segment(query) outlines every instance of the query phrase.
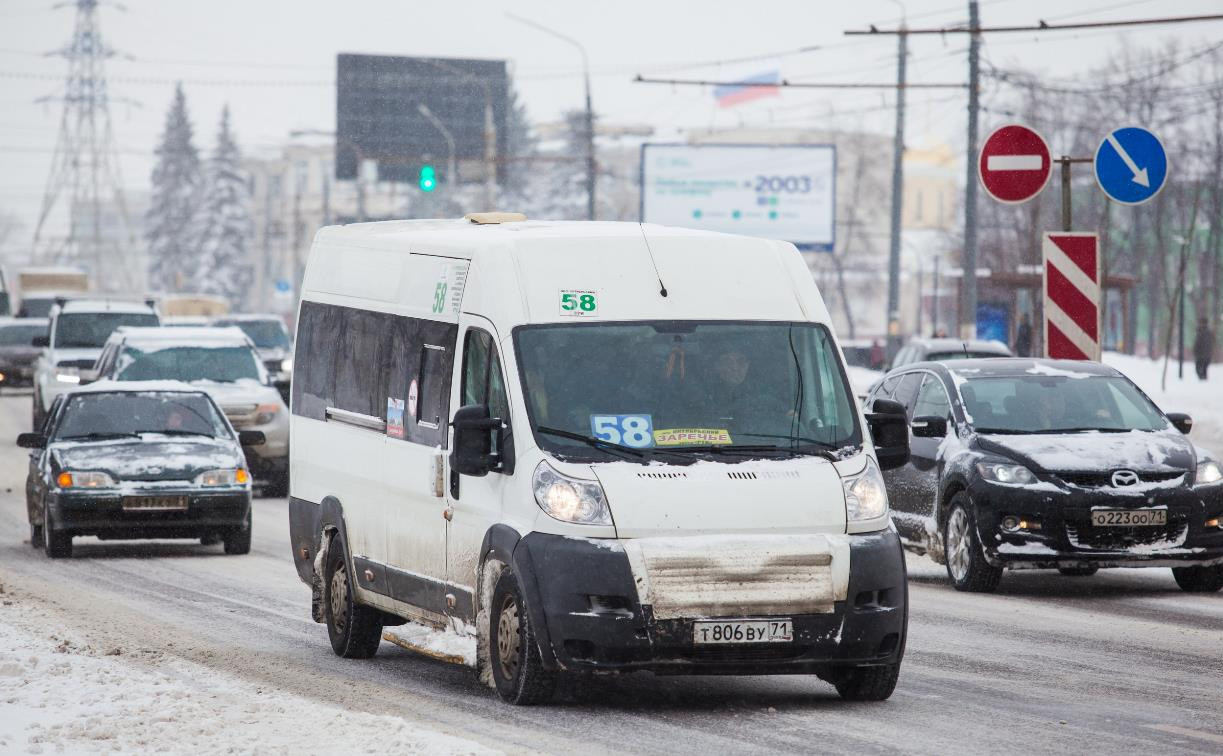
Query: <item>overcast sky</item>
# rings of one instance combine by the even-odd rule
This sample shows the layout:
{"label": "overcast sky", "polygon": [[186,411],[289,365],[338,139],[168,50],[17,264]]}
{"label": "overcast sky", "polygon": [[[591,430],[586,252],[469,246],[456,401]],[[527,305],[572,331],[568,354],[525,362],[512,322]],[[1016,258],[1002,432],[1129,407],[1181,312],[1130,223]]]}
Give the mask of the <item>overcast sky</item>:
{"label": "overcast sky", "polygon": [[[339,52],[507,59],[531,119],[545,122],[582,103],[581,58],[576,48],[506,17],[506,8],[581,41],[590,57],[594,104],[605,123],[654,125],[661,139],[679,139],[682,128],[760,125],[857,127],[888,133],[892,127],[892,93],[875,91],[836,93],[794,90],[751,104],[719,110],[709,90],[632,83],[635,73],[697,78],[745,75],[775,67],[794,81],[894,81],[895,37],[846,38],[843,30],[898,24],[900,0],[758,0],[746,3],[717,0],[520,1],[416,2],[396,0],[123,0],[126,11],[105,5],[98,15],[106,42],[132,59],[114,59],[107,65],[112,96],[139,102],[111,106],[124,183],[135,191],[147,191],[152,153],[176,79],[183,82],[200,147],[210,147],[222,105],[229,102],[241,146],[248,154],[274,151],[294,128],[334,129],[334,56]],[[60,106],[33,101],[60,92],[66,61],[42,55],[70,40],[75,10],[52,10],[53,0],[0,0],[0,205],[19,213],[31,235],[56,138]],[[1117,30],[989,35],[982,53],[994,65],[1031,67],[1062,79],[1105,64],[1121,45],[1145,46],[1176,35],[1189,48],[1223,38],[1223,22]],[[1219,13],[1221,0],[982,0],[983,25],[1016,25]],[[909,144],[941,141],[962,148],[965,94],[933,90],[910,94]],[[963,82],[967,74],[965,36],[912,38],[910,81]],[[903,3],[911,27],[941,26],[967,20],[967,1],[909,0]],[[697,66],[757,54],[759,62]],[[987,86],[986,103],[1000,94]],[[820,49],[795,55],[792,51],[813,46]]]}

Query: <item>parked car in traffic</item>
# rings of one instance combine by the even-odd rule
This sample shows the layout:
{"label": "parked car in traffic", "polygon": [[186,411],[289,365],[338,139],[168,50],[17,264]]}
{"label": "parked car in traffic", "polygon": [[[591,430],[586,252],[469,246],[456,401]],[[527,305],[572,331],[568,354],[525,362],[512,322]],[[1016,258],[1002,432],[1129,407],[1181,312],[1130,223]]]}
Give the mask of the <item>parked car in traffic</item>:
{"label": "parked car in traffic", "polygon": [[74,537],[91,535],[104,539],[162,538],[197,538],[206,543],[223,541],[226,554],[246,554],[251,544],[251,484],[241,448],[262,442],[261,432],[235,432],[211,398],[200,390],[163,381],[151,384],[129,383],[95,383],[58,396],[41,428],[18,436],[18,445],[31,450],[25,492],[32,545],[52,558],[71,557]]}
{"label": "parked car in traffic", "polygon": [[993,591],[1006,569],[1055,568],[1068,575],[1089,575],[1103,567],[1170,567],[1177,583],[1185,591],[1216,591],[1223,587],[1223,473],[1218,462],[1195,447],[1186,436],[1193,424],[1187,415],[1163,412],[1119,371],[1098,363],[1013,358],[914,363],[889,373],[867,400],[891,399],[904,406],[912,422],[909,463],[884,473],[895,524],[906,546],[945,564],[952,583],[962,591]]}
{"label": "parked car in traffic", "polygon": [[57,396],[80,385],[80,372],[91,368],[99,355],[103,345],[113,330],[121,326],[157,326],[160,322],[159,314],[150,303],[89,299],[61,301],[51,308],[47,333],[32,340],[34,346],[44,348],[35,365],[32,410],[32,428],[41,426],[46,413]]}
{"label": "parked car in traffic", "polygon": [[866,414],[853,401],[828,311],[798,251],[790,243],[633,223],[525,222],[521,215],[489,213],[458,220],[408,221],[323,228],[316,236],[303,279],[292,406],[293,475],[289,510],[292,551],[301,580],[313,587],[312,617],[325,624],[336,655],[364,658],[376,654],[384,623],[466,627],[502,700],[515,704],[543,703],[565,673],[654,671],[687,674],[807,674],[820,676],[850,700],[885,700],[897,685],[909,615],[903,552],[890,522],[881,471],[908,457],[904,411],[885,399]]}
{"label": "parked car in traffic", "polygon": [[45,337],[48,332],[49,321],[44,318],[7,318],[0,318],[0,388],[32,386],[35,363],[43,349],[33,346],[34,339],[41,336]]}
{"label": "parked car in traffic", "polygon": [[279,315],[269,314],[231,314],[214,319],[213,326],[235,326],[241,329],[253,342],[265,367],[286,403],[290,401],[291,382],[293,370],[293,345],[283,319]]}
{"label": "parked car in traffic", "polygon": [[258,430],[264,434],[265,443],[247,450],[248,466],[264,496],[283,496],[287,494],[289,467],[288,451],[289,429],[288,408],[266,372],[250,339],[238,328],[125,328],[115,331],[107,341],[96,363],[87,375],[88,379],[125,381],[175,380],[189,384],[209,393],[234,427],[240,430]]}

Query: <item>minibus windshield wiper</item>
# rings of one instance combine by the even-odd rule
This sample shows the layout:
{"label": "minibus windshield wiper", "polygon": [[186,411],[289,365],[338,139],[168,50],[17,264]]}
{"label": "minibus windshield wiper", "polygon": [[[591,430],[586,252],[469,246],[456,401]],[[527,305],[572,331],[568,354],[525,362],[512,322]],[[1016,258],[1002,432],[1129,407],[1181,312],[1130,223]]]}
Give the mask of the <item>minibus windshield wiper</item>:
{"label": "minibus windshield wiper", "polygon": [[826,449],[813,450],[796,447],[765,444],[749,445],[737,444],[729,445],[688,445],[675,447],[672,451],[690,453],[706,453],[718,455],[748,455],[761,452],[782,452],[790,454],[805,456],[816,456],[833,461],[838,461],[834,454]]}
{"label": "minibus windshield wiper", "polygon": [[780,434],[736,433],[739,437],[773,438],[812,445],[820,447],[816,450],[801,449],[796,446],[786,447],[774,447],[785,449],[796,453],[822,457],[834,462],[840,459],[835,453],[840,447],[825,441],[806,437]]}
{"label": "minibus windshield wiper", "polygon": [[663,453],[674,454],[674,450],[661,450],[654,448],[636,448],[603,440],[595,436],[544,426],[537,426],[535,430],[542,433],[583,442],[592,447],[610,452],[618,452],[635,459],[647,459],[657,453]]}

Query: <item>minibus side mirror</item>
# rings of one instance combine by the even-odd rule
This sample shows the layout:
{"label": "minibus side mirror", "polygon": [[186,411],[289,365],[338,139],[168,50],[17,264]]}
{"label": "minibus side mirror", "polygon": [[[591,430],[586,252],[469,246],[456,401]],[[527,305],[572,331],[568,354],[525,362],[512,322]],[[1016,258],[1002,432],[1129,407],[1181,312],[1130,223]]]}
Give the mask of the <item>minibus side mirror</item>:
{"label": "minibus side mirror", "polygon": [[932,438],[941,438],[946,435],[948,426],[947,418],[934,416],[921,416],[913,419],[911,423],[912,434],[917,437]]}
{"label": "minibus side mirror", "polygon": [[1173,426],[1183,434],[1188,435],[1193,427],[1193,420],[1188,414],[1182,413],[1167,413],[1166,416]]}
{"label": "minibus side mirror", "polygon": [[18,435],[17,440],[17,446],[21,448],[36,449],[40,449],[46,447],[46,438],[42,433],[34,432],[23,432]]}
{"label": "minibus side mirror", "polygon": [[465,405],[456,411],[451,425],[454,429],[453,449],[450,455],[451,469],[461,474],[478,477],[483,476],[498,466],[499,462],[498,456],[492,453],[492,433],[502,425],[501,418],[491,418],[488,405]]}
{"label": "minibus side mirror", "polygon": [[892,400],[876,399],[872,406],[872,411],[866,415],[880,468],[886,470],[898,468],[907,463],[910,454],[909,441],[909,430],[904,406]]}
{"label": "minibus side mirror", "polygon": [[44,348],[49,347],[50,341],[48,335],[40,335],[32,337],[31,345],[35,347],[40,347]]}

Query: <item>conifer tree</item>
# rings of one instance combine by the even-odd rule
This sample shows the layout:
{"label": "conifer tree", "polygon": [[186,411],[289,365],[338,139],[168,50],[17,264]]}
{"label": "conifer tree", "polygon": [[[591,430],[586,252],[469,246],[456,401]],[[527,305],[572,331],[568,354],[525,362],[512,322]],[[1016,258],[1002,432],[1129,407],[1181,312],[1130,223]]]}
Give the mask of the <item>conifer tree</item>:
{"label": "conifer tree", "polygon": [[157,159],[152,175],[151,202],[145,218],[145,235],[148,243],[149,277],[151,287],[158,291],[171,292],[194,288],[190,279],[195,270],[192,220],[198,203],[201,180],[199,155],[193,143],[193,129],[187,112],[183,90],[179,83],[167,115],[165,129],[156,152]]}
{"label": "conifer tree", "polygon": [[194,225],[194,247],[197,251],[194,280],[201,292],[224,297],[235,307],[242,305],[248,293],[252,273],[249,250],[253,234],[249,186],[240,164],[240,151],[230,127],[229,110],[227,105],[222,114],[215,150],[204,171],[204,186]]}

